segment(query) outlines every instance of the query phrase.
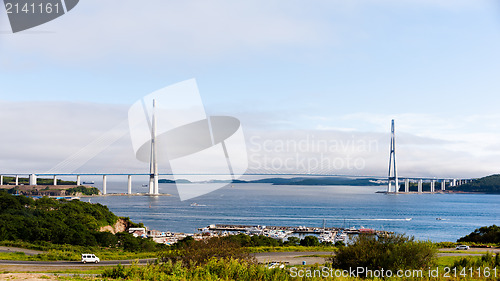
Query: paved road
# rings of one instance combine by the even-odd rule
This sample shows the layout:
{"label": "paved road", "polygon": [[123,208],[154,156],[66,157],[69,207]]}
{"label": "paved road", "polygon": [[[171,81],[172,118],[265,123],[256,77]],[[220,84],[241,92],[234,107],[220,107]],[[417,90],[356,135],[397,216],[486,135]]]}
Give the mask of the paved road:
{"label": "paved road", "polygon": [[[278,262],[285,262],[291,265],[297,265],[301,264],[305,261],[307,265],[318,263],[323,264],[327,258],[326,256],[332,255],[332,252],[273,252],[271,253],[259,253],[253,254],[259,263]],[[137,260],[125,260],[103,261],[97,264],[91,263],[84,264],[78,261],[16,261],[0,260],[0,269],[4,269],[4,267],[20,266],[23,267],[63,267],[70,268],[100,266],[111,266],[120,264],[125,265],[129,265]],[[497,254],[500,253],[500,249],[498,248],[493,249],[477,248],[472,248],[467,251],[454,252],[455,248],[450,248],[448,249],[440,249],[440,251],[448,251],[452,253],[438,253],[438,256],[475,256],[482,255],[477,252],[492,252]],[[142,259],[138,261],[141,264],[146,264],[155,260],[156,259]]]}
{"label": "paved road", "polygon": [[[482,252],[487,253],[485,252],[497,253],[495,254],[500,253],[500,248],[471,248],[468,250],[462,252]],[[454,248],[442,248],[438,250],[441,251],[447,251],[449,252],[458,251]]]}
{"label": "paved road", "polygon": [[[259,263],[279,262],[283,262],[292,265],[297,265],[301,264],[305,261],[307,265],[316,263],[323,264],[327,259],[327,254],[328,256],[332,255],[332,252],[274,252],[270,253],[258,253],[254,255]],[[438,252],[438,257],[447,256],[480,256],[487,252],[497,253],[496,254],[500,253],[500,248],[472,248],[467,251],[456,251],[455,248],[447,248],[445,249],[439,249],[439,251],[446,251],[451,253],[446,253]],[[313,255],[320,255],[320,257],[313,257]]]}
{"label": "paved road", "polygon": [[[81,266],[79,267],[88,266],[108,266],[121,264],[123,265],[127,265],[131,264],[137,260],[118,260],[102,261],[96,264],[94,263],[90,263],[84,264],[79,261],[22,261],[4,260],[0,260],[0,265],[15,266],[29,266],[52,267],[76,267]],[[139,264],[146,264],[155,260],[156,259],[139,259]]]}

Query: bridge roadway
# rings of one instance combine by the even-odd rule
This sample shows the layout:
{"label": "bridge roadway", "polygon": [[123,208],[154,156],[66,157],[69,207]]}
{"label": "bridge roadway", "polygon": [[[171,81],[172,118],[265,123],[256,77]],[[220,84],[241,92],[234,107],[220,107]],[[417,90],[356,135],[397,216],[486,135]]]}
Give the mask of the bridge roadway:
{"label": "bridge roadway", "polygon": [[[148,173],[30,173],[0,173],[0,185],[3,185],[3,180],[4,176],[11,176],[15,177],[15,185],[19,185],[19,176],[29,176],[29,185],[37,186],[37,177],[53,177],[53,185],[57,185],[57,177],[65,177],[76,176],[76,184],[81,185],[81,176],[103,176],[102,193],[107,195],[107,176],[128,176],[128,194],[132,194],[132,176],[152,176]],[[435,193],[435,183],[439,180],[441,183],[441,191],[446,190],[446,183],[449,182],[450,186],[458,185],[469,182],[471,179],[440,178],[440,179],[424,177],[399,177],[400,179],[404,179],[404,192],[400,193],[408,193],[409,191],[410,181],[418,182],[418,193],[422,193],[422,187],[423,181],[431,181],[431,193]],[[338,177],[383,180],[387,180],[387,177],[360,175],[321,174],[301,173],[246,173],[244,176],[291,177]],[[183,176],[232,176],[234,175],[222,174],[212,174],[190,173],[184,174],[175,174],[176,177]],[[387,193],[396,193],[399,191],[391,192],[391,180],[389,182]],[[172,172],[171,173],[158,174],[158,176],[173,176]],[[159,194],[150,191],[152,196]]]}

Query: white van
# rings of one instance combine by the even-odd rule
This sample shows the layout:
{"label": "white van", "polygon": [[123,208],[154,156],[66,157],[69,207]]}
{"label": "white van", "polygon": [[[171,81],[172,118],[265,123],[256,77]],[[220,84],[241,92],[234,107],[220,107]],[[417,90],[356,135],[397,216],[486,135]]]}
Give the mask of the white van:
{"label": "white van", "polygon": [[101,262],[100,261],[100,259],[93,254],[81,254],[81,262],[84,263],[90,262],[95,263]]}

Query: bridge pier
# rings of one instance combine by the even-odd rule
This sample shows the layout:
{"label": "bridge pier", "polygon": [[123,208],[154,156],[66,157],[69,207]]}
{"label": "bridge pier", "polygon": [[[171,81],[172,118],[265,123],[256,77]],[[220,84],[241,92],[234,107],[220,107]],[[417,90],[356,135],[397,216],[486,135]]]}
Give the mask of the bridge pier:
{"label": "bridge pier", "polygon": [[422,193],[422,184],[423,180],[421,179],[419,179],[418,182],[418,193]]}
{"label": "bridge pier", "polygon": [[107,176],[105,175],[103,175],[103,195],[107,194],[107,185],[106,187],[107,181]]}
{"label": "bridge pier", "polygon": [[56,186],[57,184],[57,177],[55,174],[53,177],[53,185]]}
{"label": "bridge pier", "polygon": [[409,179],[405,179],[405,193],[408,193],[409,191]]}
{"label": "bridge pier", "polygon": [[16,186],[19,185],[19,177],[20,176],[16,175],[15,180],[15,184]]}
{"label": "bridge pier", "polygon": [[433,193],[435,192],[435,183],[436,181],[435,180],[431,180],[430,192]]}
{"label": "bridge pier", "polygon": [[77,175],[77,179],[76,182],[77,186],[80,186],[81,184],[81,179],[80,175]]}
{"label": "bridge pier", "polygon": [[454,178],[450,184],[450,186],[454,186],[452,187],[456,186],[456,181],[458,180],[455,179]]}
{"label": "bridge pier", "polygon": [[445,191],[446,189],[446,180],[443,179],[441,183],[441,191]]}
{"label": "bridge pier", "polygon": [[128,194],[132,194],[131,185],[132,187],[132,176],[130,175],[128,175]]}
{"label": "bridge pier", "polygon": [[33,185],[36,186],[37,184],[37,176],[35,174],[31,174],[29,177],[29,185]]}
{"label": "bridge pier", "polygon": [[0,185],[3,185],[3,175],[1,175],[0,178]]}

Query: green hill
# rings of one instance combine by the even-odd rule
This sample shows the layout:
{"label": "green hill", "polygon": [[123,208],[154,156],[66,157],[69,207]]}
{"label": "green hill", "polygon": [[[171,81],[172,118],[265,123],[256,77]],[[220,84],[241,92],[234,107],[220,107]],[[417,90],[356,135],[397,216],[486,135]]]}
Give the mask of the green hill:
{"label": "green hill", "polygon": [[457,240],[457,242],[464,242],[485,243],[491,243],[500,244],[500,227],[495,225],[490,226],[478,228],[473,232]]}
{"label": "green hill", "polygon": [[449,190],[467,192],[478,192],[485,193],[500,194],[500,174],[495,174],[497,175],[492,175],[475,180],[469,183],[458,186],[448,188]]}
{"label": "green hill", "polygon": [[[69,201],[52,199],[45,197],[35,200],[25,196],[17,196],[9,194],[4,190],[0,190],[0,241],[22,241],[32,243],[38,243],[67,244],[81,246],[95,246],[121,248],[128,251],[148,251],[163,246],[149,239],[136,238],[127,232],[122,232],[115,234],[100,231],[101,227],[115,224],[119,218],[106,207],[100,204],[93,204],[76,200]],[[136,226],[126,218],[124,219],[132,226]]]}

